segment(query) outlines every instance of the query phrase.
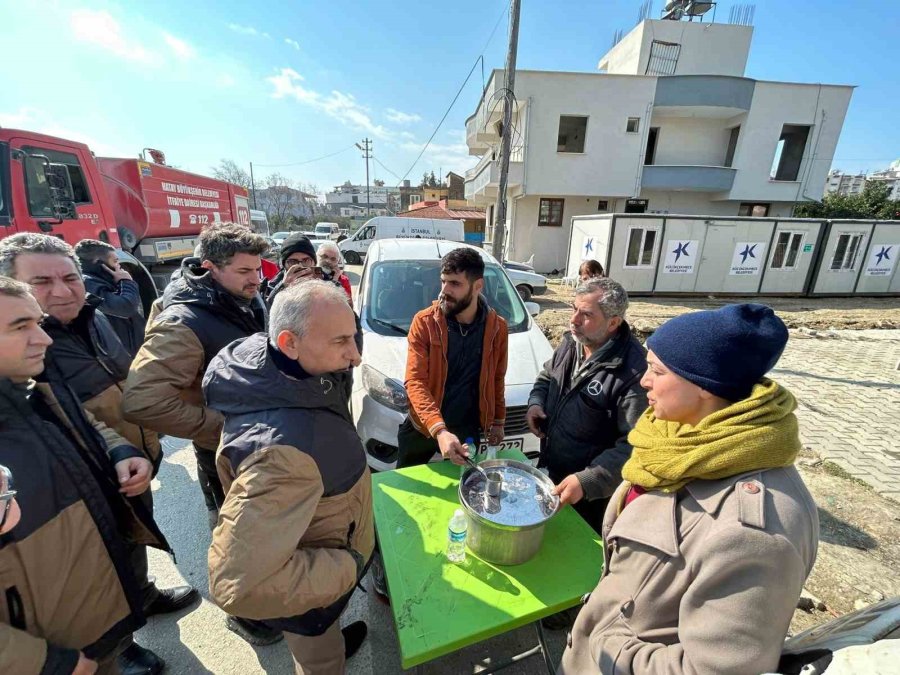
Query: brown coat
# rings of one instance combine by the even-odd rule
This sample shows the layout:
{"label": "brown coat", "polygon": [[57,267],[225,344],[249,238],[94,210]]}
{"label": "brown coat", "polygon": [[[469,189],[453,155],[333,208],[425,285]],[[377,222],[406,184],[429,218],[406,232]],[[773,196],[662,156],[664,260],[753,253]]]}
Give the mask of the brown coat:
{"label": "brown coat", "polygon": [[[437,301],[432,306],[420,311],[414,316],[408,335],[408,350],[405,385],[410,404],[409,411],[410,420],[421,433],[432,437],[446,426],[440,411],[448,372],[447,350],[449,337],[447,321]],[[505,378],[507,367],[508,331],[507,322],[492,309],[487,309],[479,386],[480,397],[479,404],[481,428],[486,432],[493,425],[504,426],[506,417],[505,392]]]}
{"label": "brown coat", "polygon": [[746,674],[772,671],[777,666],[782,644],[804,583],[814,564],[818,541],[817,507],[794,467],[757,472],[715,481],[694,480],[675,495],[653,490],[638,497],[617,514],[628,486],[624,483],[612,498],[603,523],[606,563],[601,580],[578,615],[558,672],[566,675],[711,673]]}
{"label": "brown coat", "polygon": [[205,407],[201,386],[206,363],[204,349],[195,332],[185,324],[168,321],[155,321],[147,330],[144,343],[133,361],[125,386],[123,409],[125,419],[146,428],[177,437],[190,439],[201,448],[212,450],[218,447],[223,420],[221,413]]}
{"label": "brown coat", "polygon": [[109,427],[135,447],[142,451],[147,458],[157,467],[160,465],[162,449],[158,434],[150,429],[145,429],[124,419],[123,412],[123,395],[125,383],[124,381],[111,386],[94,397],[87,400],[82,403],[85,410]]}

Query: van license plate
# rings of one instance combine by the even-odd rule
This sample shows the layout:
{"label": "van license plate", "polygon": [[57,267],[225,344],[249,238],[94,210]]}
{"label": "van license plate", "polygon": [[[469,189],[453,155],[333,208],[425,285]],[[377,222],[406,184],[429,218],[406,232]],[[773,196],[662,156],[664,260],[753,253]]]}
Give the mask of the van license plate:
{"label": "van license plate", "polygon": [[[513,450],[523,451],[524,443],[524,439],[520,437],[518,438],[511,438],[505,439],[496,446],[498,451]],[[485,454],[489,445],[485,442],[480,442],[478,450],[479,454]]]}

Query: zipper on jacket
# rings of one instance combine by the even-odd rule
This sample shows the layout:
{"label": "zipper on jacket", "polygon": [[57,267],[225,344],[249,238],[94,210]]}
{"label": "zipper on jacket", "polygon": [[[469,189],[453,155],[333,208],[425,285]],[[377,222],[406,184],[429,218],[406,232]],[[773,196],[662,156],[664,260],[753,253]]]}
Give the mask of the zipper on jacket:
{"label": "zipper on jacket", "polygon": [[20,594],[16,587],[12,586],[5,591],[6,598],[9,616],[9,625],[14,628],[21,630],[26,630],[26,625],[24,607],[22,599]]}

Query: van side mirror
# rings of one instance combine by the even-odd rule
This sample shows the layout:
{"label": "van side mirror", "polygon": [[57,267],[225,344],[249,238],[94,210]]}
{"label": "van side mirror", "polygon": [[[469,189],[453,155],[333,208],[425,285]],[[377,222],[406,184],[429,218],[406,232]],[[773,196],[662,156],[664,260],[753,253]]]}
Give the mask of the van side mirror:
{"label": "van side mirror", "polygon": [[528,311],[529,315],[533,317],[537,316],[540,312],[540,305],[537,303],[528,301],[524,303],[527,311]]}

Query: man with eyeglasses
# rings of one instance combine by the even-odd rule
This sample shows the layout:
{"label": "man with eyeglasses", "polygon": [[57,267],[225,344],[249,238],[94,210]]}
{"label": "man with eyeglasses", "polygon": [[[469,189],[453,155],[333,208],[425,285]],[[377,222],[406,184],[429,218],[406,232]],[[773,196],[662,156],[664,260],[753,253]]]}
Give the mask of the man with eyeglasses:
{"label": "man with eyeglasses", "polygon": [[281,272],[274,278],[268,288],[266,302],[270,309],[275,298],[281,291],[297,282],[314,279],[323,279],[322,268],[317,267],[317,259],[316,250],[309,239],[300,233],[293,233],[284,240],[280,253]]}
{"label": "man with eyeglasses", "polygon": [[0,275],[0,463],[6,468],[0,480],[0,567],[6,602],[0,603],[0,673],[35,675],[39,673],[120,673],[117,657],[132,641],[132,633],[145,623],[141,593],[129,565],[129,550],[134,538],[165,551],[171,551],[144,503],[134,498],[149,489],[151,465],[139,450],[84,410],[73,391],[63,384],[50,385],[43,376],[47,350],[52,340],[41,327],[42,309],[25,284]]}

